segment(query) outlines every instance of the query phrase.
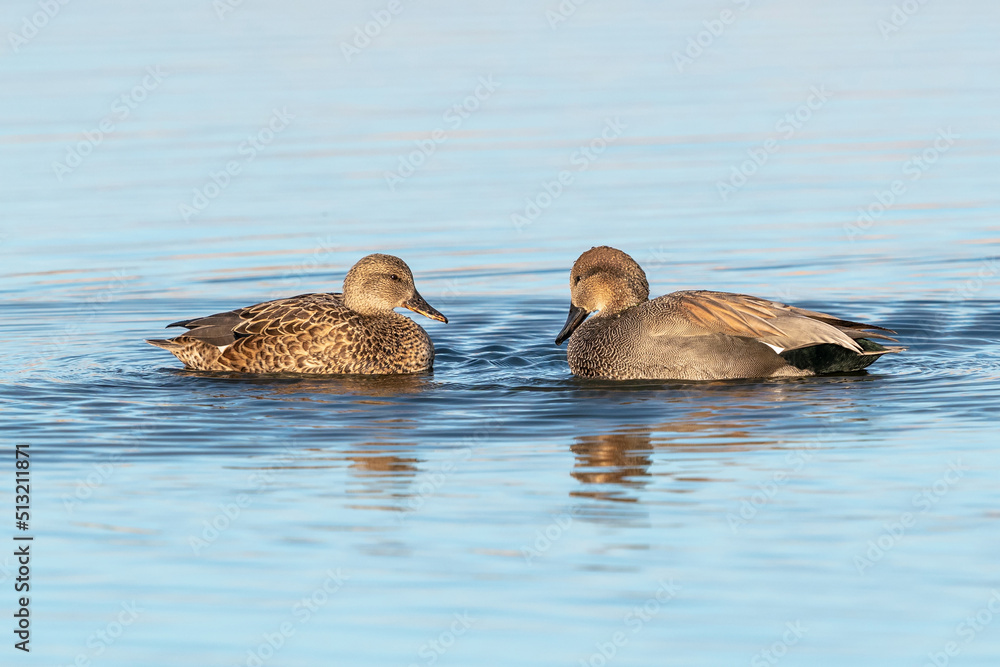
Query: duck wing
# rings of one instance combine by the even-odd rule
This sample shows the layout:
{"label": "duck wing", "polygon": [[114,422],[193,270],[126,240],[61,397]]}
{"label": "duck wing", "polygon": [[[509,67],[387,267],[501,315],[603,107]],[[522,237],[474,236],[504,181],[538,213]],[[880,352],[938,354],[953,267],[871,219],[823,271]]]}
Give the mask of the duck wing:
{"label": "duck wing", "polygon": [[[865,349],[855,340],[862,338],[894,339],[871,330],[896,333],[883,327],[846,320],[827,314],[794,307],[785,304],[747,295],[709,291],[681,291],[656,299],[674,315],[674,321],[679,317],[687,326],[687,335],[719,333],[757,339],[780,352],[825,344],[832,344],[863,354]],[[665,330],[661,333],[679,333]]]}
{"label": "duck wing", "polygon": [[334,326],[334,316],[346,310],[340,293],[312,293],[266,302],[204,317],[175,322],[166,327],[183,327],[190,330],[183,335],[222,347],[233,344],[237,339],[252,335],[276,335],[295,334],[316,326]]}

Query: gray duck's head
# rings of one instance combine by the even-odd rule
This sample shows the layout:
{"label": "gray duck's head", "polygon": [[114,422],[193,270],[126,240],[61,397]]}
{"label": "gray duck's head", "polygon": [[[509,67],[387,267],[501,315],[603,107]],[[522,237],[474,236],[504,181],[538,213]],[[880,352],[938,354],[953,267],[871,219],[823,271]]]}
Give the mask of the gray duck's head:
{"label": "gray duck's head", "polygon": [[363,315],[375,316],[388,314],[398,307],[403,307],[432,319],[447,323],[447,318],[426,302],[416,290],[412,274],[407,264],[397,257],[384,254],[371,254],[358,261],[350,270],[344,280],[343,295],[345,305],[352,310]]}
{"label": "gray duck's head", "polygon": [[649,287],[644,271],[628,254],[607,246],[599,246],[584,252],[574,264],[570,274],[571,303],[569,315],[555,342],[558,346],[580,326],[590,313],[597,311],[603,316],[612,315],[647,301],[649,296]]}

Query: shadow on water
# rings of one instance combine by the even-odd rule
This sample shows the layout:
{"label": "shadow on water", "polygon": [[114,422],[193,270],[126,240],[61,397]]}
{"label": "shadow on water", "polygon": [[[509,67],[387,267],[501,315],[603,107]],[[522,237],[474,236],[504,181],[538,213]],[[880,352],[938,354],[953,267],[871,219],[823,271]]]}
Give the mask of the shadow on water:
{"label": "shadow on water", "polygon": [[571,496],[619,502],[638,502],[640,494],[629,491],[639,491],[649,483],[653,447],[649,431],[640,430],[597,435],[579,436],[570,448],[575,456],[574,468],[570,474],[588,490],[574,491]]}
{"label": "shadow on water", "polygon": [[[652,384],[639,382],[619,389],[606,383],[581,382],[569,393],[582,392],[571,404],[575,417],[545,429],[525,428],[519,420],[493,416],[488,423],[474,417],[468,427],[480,430],[457,435],[452,441],[400,440],[398,430],[383,432],[383,439],[349,444],[333,457],[346,462],[352,481],[347,492],[368,500],[352,505],[357,509],[377,509],[404,513],[419,510],[425,496],[435,494],[448,477],[473,456],[488,456],[492,447],[520,441],[535,442],[540,450],[556,444],[556,451],[572,456],[571,477],[579,484],[568,494],[580,519],[599,522],[642,519],[649,496],[643,492],[655,481],[666,493],[691,494],[710,482],[726,483],[730,478],[691,473],[683,463],[693,456],[726,458],[742,452],[833,448],[865,441],[872,426],[868,417],[856,413],[856,396],[849,391],[859,383],[877,382],[877,376],[857,375],[821,378],[819,383],[806,381],[686,383]],[[587,422],[594,405],[605,405],[619,414],[632,403],[654,408],[657,417],[640,424]],[[523,401],[526,393],[514,389],[506,398]]]}
{"label": "shadow on water", "polygon": [[316,400],[324,396],[353,396],[377,398],[416,394],[435,389],[432,373],[377,376],[353,375],[332,376],[292,374],[285,373],[253,375],[231,372],[215,372],[180,369],[170,369],[165,372],[176,377],[210,384],[214,381],[223,386],[259,391],[274,399],[286,396],[291,400]]}

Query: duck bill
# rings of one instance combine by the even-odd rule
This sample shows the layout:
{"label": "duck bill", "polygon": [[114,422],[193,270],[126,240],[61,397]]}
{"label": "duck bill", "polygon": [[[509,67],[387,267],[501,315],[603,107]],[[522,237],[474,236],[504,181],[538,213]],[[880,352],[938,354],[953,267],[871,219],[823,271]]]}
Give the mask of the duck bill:
{"label": "duck bill", "polygon": [[448,321],[446,317],[430,305],[423,299],[418,292],[414,291],[413,295],[410,299],[403,303],[404,307],[412,311],[420,314],[431,319],[447,323]]}
{"label": "duck bill", "polygon": [[569,313],[566,322],[564,326],[557,336],[555,340],[556,345],[561,345],[563,341],[569,338],[572,334],[583,322],[590,313],[584,309],[574,305],[571,305]]}

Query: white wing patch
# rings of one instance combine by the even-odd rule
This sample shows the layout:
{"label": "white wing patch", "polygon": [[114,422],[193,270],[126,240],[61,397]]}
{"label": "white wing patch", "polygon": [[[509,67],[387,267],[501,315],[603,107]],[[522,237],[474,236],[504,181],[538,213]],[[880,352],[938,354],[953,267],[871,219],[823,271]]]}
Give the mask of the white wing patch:
{"label": "white wing patch", "polygon": [[[774,353],[780,354],[783,350],[784,352],[784,348],[764,342],[763,344],[767,345],[769,347],[773,350],[776,352]],[[764,341],[760,341],[758,342],[762,342]]]}

